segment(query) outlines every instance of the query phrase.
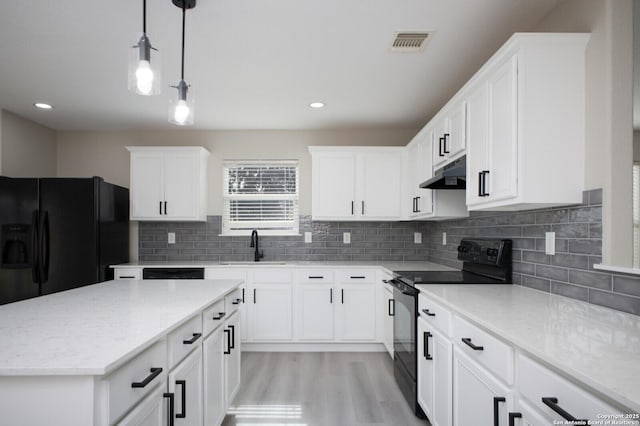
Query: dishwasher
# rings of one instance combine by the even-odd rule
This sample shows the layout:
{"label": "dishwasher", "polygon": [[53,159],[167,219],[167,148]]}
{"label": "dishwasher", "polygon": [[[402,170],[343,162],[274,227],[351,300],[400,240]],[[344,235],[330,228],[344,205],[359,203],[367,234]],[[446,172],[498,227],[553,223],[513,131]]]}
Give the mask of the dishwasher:
{"label": "dishwasher", "polygon": [[186,267],[184,268],[143,268],[142,278],[145,280],[154,279],[204,279],[204,267]]}

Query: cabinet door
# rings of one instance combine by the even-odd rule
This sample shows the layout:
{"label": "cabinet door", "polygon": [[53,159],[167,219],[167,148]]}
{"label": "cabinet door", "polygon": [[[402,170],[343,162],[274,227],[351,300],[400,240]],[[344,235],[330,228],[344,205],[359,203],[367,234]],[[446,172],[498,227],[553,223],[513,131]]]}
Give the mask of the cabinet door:
{"label": "cabinet door", "polygon": [[176,218],[193,218],[198,217],[198,200],[200,187],[199,180],[199,155],[191,153],[173,153],[165,155],[165,196],[166,206],[165,217]]}
{"label": "cabinet door", "polygon": [[250,339],[255,341],[286,340],[292,340],[292,284],[258,284],[251,287],[251,305],[248,309],[250,313],[251,326],[249,332]]}
{"label": "cabinet door", "polygon": [[300,340],[305,340],[309,341],[318,340],[333,340],[334,336],[334,290],[332,284],[314,284],[302,283],[297,286],[296,307],[296,338]]}
{"label": "cabinet door", "polygon": [[226,338],[227,333],[223,333],[224,327],[218,327],[203,343],[203,358],[204,380],[203,392],[204,400],[204,425],[220,425],[225,415],[226,408],[225,401],[225,361],[223,352],[226,348],[227,343]]}
{"label": "cabinet door", "polygon": [[225,361],[225,412],[229,407],[238,391],[241,379],[241,342],[237,332],[241,321],[240,314],[237,312],[230,317],[224,328],[230,331],[227,332],[226,350],[224,351]]}
{"label": "cabinet door", "polygon": [[383,336],[383,340],[385,347],[392,358],[394,357],[393,338],[393,321],[395,312],[395,303],[392,291],[385,288],[383,289],[384,299],[384,306],[382,312],[384,316],[383,327],[384,327]]}
{"label": "cabinet door", "polygon": [[349,341],[375,340],[376,333],[375,302],[375,285],[367,284],[341,284],[337,302],[336,329],[338,339]]}
{"label": "cabinet door", "polygon": [[450,136],[449,125],[449,121],[447,117],[444,116],[435,122],[432,135],[433,168],[435,169],[441,166],[448,158],[449,149],[447,143]]}
{"label": "cabinet door", "polygon": [[478,425],[507,424],[507,414],[512,408],[512,396],[510,391],[489,373],[468,357],[457,347],[455,347],[453,361],[453,413],[454,425],[459,426]]}
{"label": "cabinet door", "polygon": [[433,419],[434,391],[434,373],[433,350],[433,340],[432,328],[427,325],[423,320],[418,319],[417,324],[417,354],[418,358],[417,365],[417,372],[418,376],[417,383],[418,387],[417,396],[418,402],[429,419]]}
{"label": "cabinet door", "polygon": [[168,385],[169,393],[174,393],[174,419],[175,425],[187,425],[191,426],[202,425],[203,419],[203,411],[202,407],[203,401],[202,393],[203,389],[202,358],[202,351],[199,346],[171,372],[168,377]]}
{"label": "cabinet door", "polygon": [[360,172],[357,178],[359,184],[358,197],[355,208],[358,215],[362,218],[379,220],[390,219],[401,219],[401,177],[402,163],[401,150],[391,152],[374,152],[360,153],[358,165]]}
{"label": "cabinet door", "polygon": [[489,98],[489,139],[490,143],[489,166],[489,173],[487,184],[488,199],[492,201],[517,196],[517,144],[517,55],[497,69],[488,82]]}
{"label": "cabinet door", "polygon": [[466,201],[467,205],[472,205],[481,203],[484,199],[481,186],[482,174],[488,170],[488,88],[486,83],[481,83],[467,96],[467,176]]}
{"label": "cabinet door", "polygon": [[466,103],[461,101],[453,107],[449,116],[449,135],[446,139],[447,150],[448,152],[448,157],[452,157],[465,150],[466,144]]}
{"label": "cabinet door", "polygon": [[341,152],[327,153],[313,153],[312,184],[312,207],[313,219],[355,219],[355,209],[356,195],[355,191],[356,173],[356,155],[351,152]]}
{"label": "cabinet door", "polygon": [[406,195],[405,205],[408,206],[408,216],[412,218],[418,215],[416,200],[418,196],[418,186],[419,180],[418,175],[419,171],[419,158],[422,150],[419,143],[414,143],[407,147],[406,158],[407,166],[406,177],[407,180],[406,185],[407,190]]}
{"label": "cabinet door", "polygon": [[165,180],[164,161],[164,154],[155,152],[136,152],[131,155],[131,166],[130,170],[131,176],[131,186],[130,190],[131,206],[131,219],[146,218],[156,218],[161,216],[164,199],[164,184]]}
{"label": "cabinet door", "polygon": [[436,330],[432,329],[432,339],[430,342],[430,350],[433,360],[433,371],[434,389],[431,422],[432,426],[452,426],[453,407],[452,403],[453,387],[453,347],[452,342]]}
{"label": "cabinet door", "polygon": [[135,407],[126,417],[117,424],[117,426],[163,426],[167,424],[166,415],[167,412],[163,397],[164,389],[164,385],[161,385]]}
{"label": "cabinet door", "polygon": [[432,132],[427,132],[426,138],[420,142],[419,149],[417,153],[418,157],[417,164],[418,174],[417,172],[418,180],[415,184],[415,188],[417,199],[416,204],[416,208],[418,216],[428,216],[433,213],[433,191],[430,189],[419,188],[419,184],[431,178],[433,174],[432,140],[433,137]]}

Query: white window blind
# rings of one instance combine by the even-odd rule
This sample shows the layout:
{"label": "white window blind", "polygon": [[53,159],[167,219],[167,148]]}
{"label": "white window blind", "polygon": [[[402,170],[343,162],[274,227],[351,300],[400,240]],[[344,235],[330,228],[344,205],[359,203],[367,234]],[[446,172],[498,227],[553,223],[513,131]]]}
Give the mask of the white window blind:
{"label": "white window blind", "polygon": [[633,189],[632,204],[633,202],[633,268],[640,268],[640,163],[634,163],[633,168],[633,181],[632,185]]}
{"label": "white window blind", "polygon": [[264,235],[291,235],[298,234],[299,224],[298,202],[299,196],[298,169],[297,161],[287,160],[271,161],[225,161],[223,167],[223,187],[224,209],[222,223],[222,234],[227,235],[246,235],[254,228]]}

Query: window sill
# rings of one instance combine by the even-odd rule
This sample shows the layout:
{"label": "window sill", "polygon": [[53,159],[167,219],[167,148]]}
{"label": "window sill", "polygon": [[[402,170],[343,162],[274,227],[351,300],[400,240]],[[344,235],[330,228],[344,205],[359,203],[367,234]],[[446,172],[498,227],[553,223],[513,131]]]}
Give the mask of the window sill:
{"label": "window sill", "polygon": [[636,268],[616,266],[601,264],[594,264],[593,267],[595,270],[620,273],[632,275],[636,275],[640,276],[640,268]]}

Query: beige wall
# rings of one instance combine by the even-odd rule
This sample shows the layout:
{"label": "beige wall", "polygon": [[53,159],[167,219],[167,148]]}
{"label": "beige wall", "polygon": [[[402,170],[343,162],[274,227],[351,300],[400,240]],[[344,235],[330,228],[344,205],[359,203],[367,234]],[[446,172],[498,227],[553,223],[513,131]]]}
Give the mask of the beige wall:
{"label": "beige wall", "polygon": [[0,171],[3,175],[13,177],[55,177],[57,167],[56,132],[48,128],[7,111],[2,111],[0,131],[0,149],[1,153],[0,160]]}
{"label": "beige wall", "polygon": [[406,129],[347,130],[337,131],[207,131],[182,130],[135,132],[59,132],[57,141],[58,155],[58,176],[102,176],[105,180],[124,186],[129,187],[129,154],[125,147],[131,145],[187,145],[202,146],[208,149],[211,154],[208,165],[208,215],[221,215],[222,183],[222,161],[226,159],[298,159],[300,167],[300,214],[311,214],[311,163],[307,147],[313,145],[406,145],[416,133],[418,129]]}
{"label": "beige wall", "polygon": [[586,57],[586,122],[585,185],[586,189],[603,188],[603,263],[621,266],[631,266],[632,257],[631,224],[631,185],[632,139],[632,0],[565,0],[536,26],[535,31],[591,32]]}

